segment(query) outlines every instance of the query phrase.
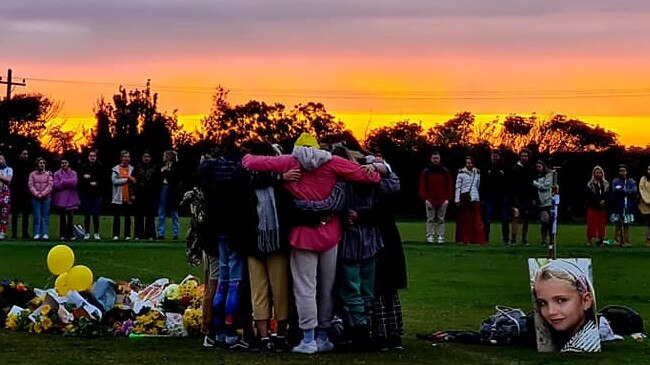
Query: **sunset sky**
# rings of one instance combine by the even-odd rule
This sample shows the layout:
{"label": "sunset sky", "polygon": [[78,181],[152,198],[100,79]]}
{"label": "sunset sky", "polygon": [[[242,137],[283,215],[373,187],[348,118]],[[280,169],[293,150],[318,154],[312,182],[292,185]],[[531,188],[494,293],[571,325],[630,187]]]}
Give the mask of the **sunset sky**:
{"label": "sunset sky", "polygon": [[485,119],[510,113],[549,115],[561,112],[617,131],[623,144],[645,146],[650,140],[650,27],[650,1],[561,0],[529,1],[495,0],[329,0],[252,0],[240,1],[200,0],[68,0],[64,1],[0,0],[0,76],[12,67],[15,76],[27,79],[28,87],[17,87],[15,92],[39,92],[64,102],[63,116],[72,124],[91,115],[94,102],[101,96],[111,97],[119,84],[142,85],[150,78],[154,89],[160,93],[162,109],[169,111],[177,109],[182,121],[193,121],[209,111],[213,88],[220,84],[232,90],[231,101],[238,102],[254,99],[291,105],[299,102],[320,101],[362,137],[365,130],[399,119],[423,120],[425,127],[465,109]]}

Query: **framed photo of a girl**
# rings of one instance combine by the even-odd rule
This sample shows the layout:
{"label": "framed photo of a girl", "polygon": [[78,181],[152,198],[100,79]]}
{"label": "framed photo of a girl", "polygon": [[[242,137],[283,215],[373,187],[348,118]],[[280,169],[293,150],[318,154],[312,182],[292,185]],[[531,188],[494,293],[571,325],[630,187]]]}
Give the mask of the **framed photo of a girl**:
{"label": "framed photo of a girl", "polygon": [[528,259],[532,296],[535,309],[534,313],[537,347],[539,352],[599,352],[601,348],[596,313],[596,299],[592,281],[592,267],[590,259],[532,259]]}

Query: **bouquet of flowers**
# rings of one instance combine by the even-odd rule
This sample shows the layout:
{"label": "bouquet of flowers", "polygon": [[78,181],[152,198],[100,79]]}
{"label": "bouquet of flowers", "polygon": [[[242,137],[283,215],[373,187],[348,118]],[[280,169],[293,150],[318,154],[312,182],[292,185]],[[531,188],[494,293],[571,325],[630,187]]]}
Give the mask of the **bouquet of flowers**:
{"label": "bouquet of flowers", "polygon": [[134,322],[130,319],[128,319],[123,322],[115,322],[113,326],[113,328],[115,336],[126,337],[127,337],[132,333],[134,325]]}
{"label": "bouquet of flowers", "polygon": [[187,308],[200,306],[201,296],[200,288],[198,283],[194,278],[188,277],[180,284],[171,284],[166,287],[163,292],[163,298],[160,304],[160,308],[165,312],[184,313]]}
{"label": "bouquet of flowers", "polygon": [[52,333],[59,332],[61,328],[59,316],[57,312],[53,310],[49,304],[44,304],[34,312],[29,317],[33,322],[33,326],[30,327],[29,331],[35,333],[39,334],[43,332]]}
{"label": "bouquet of flowers", "polygon": [[202,333],[202,326],[203,316],[201,308],[188,308],[183,315],[183,325],[190,336],[200,336]]}
{"label": "bouquet of flowers", "polygon": [[34,298],[35,296],[34,292],[25,284],[17,280],[13,280],[3,279],[0,283],[0,323],[5,321],[5,312],[14,305],[23,308],[27,306],[28,302]]}
{"label": "bouquet of flowers", "polygon": [[20,310],[15,310],[8,314],[5,323],[5,328],[11,331],[29,331],[33,324],[29,317],[30,313],[29,310],[22,310],[18,309]]}
{"label": "bouquet of flowers", "polygon": [[138,334],[155,335],[161,335],[166,334],[166,319],[165,315],[161,312],[157,310],[150,310],[144,314],[137,316],[135,324],[132,333]]}
{"label": "bouquet of flowers", "polygon": [[71,323],[67,325],[64,329],[64,335],[67,336],[77,337],[92,338],[107,336],[111,334],[110,329],[102,324],[101,322],[89,316],[84,316],[76,319]]}

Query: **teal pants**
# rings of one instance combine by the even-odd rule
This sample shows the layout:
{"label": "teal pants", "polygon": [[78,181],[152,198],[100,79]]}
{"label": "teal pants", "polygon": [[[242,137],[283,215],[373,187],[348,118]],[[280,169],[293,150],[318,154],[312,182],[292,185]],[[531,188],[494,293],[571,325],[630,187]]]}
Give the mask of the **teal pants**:
{"label": "teal pants", "polygon": [[342,260],[339,269],[339,275],[340,281],[338,293],[349,316],[353,326],[357,326],[370,325],[370,321],[372,313],[374,294],[375,270],[375,259],[371,258],[363,261],[348,261]]}

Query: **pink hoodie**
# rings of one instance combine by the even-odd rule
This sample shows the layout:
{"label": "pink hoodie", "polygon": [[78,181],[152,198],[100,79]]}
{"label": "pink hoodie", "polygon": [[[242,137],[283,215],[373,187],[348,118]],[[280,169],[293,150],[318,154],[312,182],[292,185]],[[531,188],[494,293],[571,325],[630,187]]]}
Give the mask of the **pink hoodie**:
{"label": "pink hoodie", "polygon": [[[299,181],[285,183],[285,187],[296,199],[316,201],[326,199],[330,194],[337,180],[341,179],[349,181],[375,183],[379,182],[380,176],[375,172],[367,174],[362,170],[361,166],[337,156],[333,156],[325,161],[321,161],[305,170],[305,162],[301,163],[297,158],[291,155],[273,156],[263,156],[245,155],[242,161],[244,168],[255,171],[267,171],[279,173],[283,173],[295,168],[301,168],[301,177]],[[296,249],[324,252],[337,245],[341,237],[339,219],[336,217],[328,223],[317,227],[301,226],[294,227],[289,234],[289,241]]]}

